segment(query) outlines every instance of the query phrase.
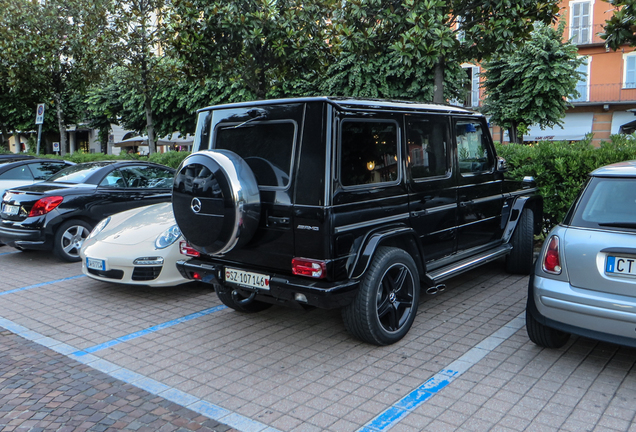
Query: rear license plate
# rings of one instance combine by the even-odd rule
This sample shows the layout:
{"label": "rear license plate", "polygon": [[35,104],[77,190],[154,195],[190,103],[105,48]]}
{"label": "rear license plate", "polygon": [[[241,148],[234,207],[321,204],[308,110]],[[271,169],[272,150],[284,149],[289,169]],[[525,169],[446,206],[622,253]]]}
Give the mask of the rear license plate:
{"label": "rear license plate", "polygon": [[87,257],[86,260],[86,267],[90,269],[105,271],[105,260],[96,259]]}
{"label": "rear license plate", "polygon": [[632,275],[636,275],[636,258],[632,258],[616,256],[607,256],[605,271],[606,273],[617,274]]}
{"label": "rear license plate", "polygon": [[228,283],[240,286],[260,289],[265,290],[269,290],[269,286],[270,276],[256,273],[248,272],[232,268],[225,268],[225,282]]}
{"label": "rear license plate", "polygon": [[2,212],[8,215],[17,215],[19,212],[20,206],[11,205],[7,204],[3,204],[2,207]]}

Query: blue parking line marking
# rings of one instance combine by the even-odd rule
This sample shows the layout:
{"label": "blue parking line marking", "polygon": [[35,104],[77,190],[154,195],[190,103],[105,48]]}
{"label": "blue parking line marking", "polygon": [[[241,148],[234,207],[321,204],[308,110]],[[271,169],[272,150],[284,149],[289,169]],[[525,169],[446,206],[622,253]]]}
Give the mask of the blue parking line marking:
{"label": "blue parking line marking", "polygon": [[173,320],[166,322],[126,335],[120,337],[85,349],[74,352],[73,355],[77,356],[81,356],[108,348],[148,334],[185,322],[228,308],[226,307],[228,306],[220,305],[215,307],[210,308]]}
{"label": "blue parking line marking", "polygon": [[12,254],[18,253],[21,251],[17,250],[16,251],[12,251],[8,252],[0,253],[0,257],[1,256]]}
{"label": "blue parking line marking", "polygon": [[417,408],[426,402],[486,356],[507,339],[523,327],[525,312],[515,318],[471,349],[462,356],[395,403],[358,430],[358,432],[384,432],[389,430],[397,424]]}
{"label": "blue parking line marking", "polygon": [[14,293],[39,287],[57,283],[84,277],[86,275],[82,274],[80,275],[74,276],[56,280],[52,281],[45,282],[24,287],[10,290],[8,291],[0,292],[0,296]]}
{"label": "blue parking line marking", "polygon": [[[195,396],[110,362],[92,355],[76,356],[75,352],[80,352],[77,348],[71,347],[73,352],[67,352],[66,356],[115,378],[155,395],[163,397],[184,407],[209,418],[232,427],[240,432],[282,432],[272,427],[201,399]],[[0,316],[0,326],[19,336],[34,342],[40,341],[46,341],[50,344],[54,340],[11,321]],[[58,346],[70,346],[58,341]],[[225,307],[211,308],[219,310]]]}

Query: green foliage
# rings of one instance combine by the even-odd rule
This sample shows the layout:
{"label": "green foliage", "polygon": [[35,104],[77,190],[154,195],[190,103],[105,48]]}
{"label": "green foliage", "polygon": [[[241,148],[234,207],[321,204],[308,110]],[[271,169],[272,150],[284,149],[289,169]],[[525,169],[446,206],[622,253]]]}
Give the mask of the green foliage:
{"label": "green foliage", "polygon": [[533,145],[510,144],[506,145],[497,144],[497,154],[506,159],[509,168],[508,176],[519,181],[525,176],[533,176],[537,183],[540,193],[544,199],[544,230],[548,231],[555,225],[561,222],[591,171],[605,165],[617,162],[636,159],[636,136],[613,135],[610,140],[603,142],[599,148],[592,147],[590,139],[572,143],[557,141],[543,141]]}
{"label": "green foliage", "polygon": [[164,153],[157,153],[150,155],[149,160],[153,162],[165,165],[176,169],[179,165],[190,153],[188,152],[181,152],[171,151]]}
{"label": "green foliage", "polygon": [[606,21],[604,28],[604,32],[599,36],[606,41],[606,45],[614,50],[618,50],[622,45],[627,44],[632,46],[636,46],[636,35],[634,31],[636,27],[636,0],[605,0],[614,7],[614,13],[610,19]]}
{"label": "green foliage", "polygon": [[557,29],[540,23],[536,24],[530,40],[510,53],[502,53],[484,63],[485,89],[486,96],[483,111],[491,117],[491,121],[498,125],[512,130],[511,140],[515,141],[516,129],[523,129],[536,124],[542,128],[561,125],[568,103],[565,97],[578,96],[576,86],[581,76],[577,69],[585,60],[577,57],[578,50],[574,44],[562,41],[565,25],[563,20]]}
{"label": "green foliage", "polygon": [[325,33],[335,0],[237,0],[230,2],[218,0],[175,0],[166,21],[175,55],[187,66],[186,71],[188,75],[203,79],[212,78],[224,81],[227,88],[234,90],[227,95],[236,100],[261,99],[282,96],[305,95],[315,93],[315,86],[323,78],[326,65],[330,62],[330,49]]}
{"label": "green foliage", "polygon": [[[134,154],[123,153],[119,155],[108,155],[100,153],[86,153],[79,151],[74,153],[71,155],[62,156],[54,155],[39,155],[38,157],[48,158],[50,159],[67,160],[76,163],[80,163],[105,160],[128,160],[132,159],[141,160],[145,160],[164,165],[174,168],[178,167],[182,160],[190,154],[189,152],[177,152],[173,151],[164,153],[155,153],[149,156],[141,156]],[[0,150],[0,154],[4,154],[3,150]]]}

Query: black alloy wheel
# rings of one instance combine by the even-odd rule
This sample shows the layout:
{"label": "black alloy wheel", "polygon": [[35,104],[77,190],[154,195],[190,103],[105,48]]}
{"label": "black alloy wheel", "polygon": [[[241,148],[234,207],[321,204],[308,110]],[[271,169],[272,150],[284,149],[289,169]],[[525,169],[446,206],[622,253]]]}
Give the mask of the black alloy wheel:
{"label": "black alloy wheel", "polygon": [[342,310],[343,319],[347,330],[355,336],[367,342],[378,345],[387,345],[397,342],[405,336],[414,321],[418,306],[420,290],[418,270],[411,256],[399,248],[380,247],[362,281],[358,294],[352,303]]}

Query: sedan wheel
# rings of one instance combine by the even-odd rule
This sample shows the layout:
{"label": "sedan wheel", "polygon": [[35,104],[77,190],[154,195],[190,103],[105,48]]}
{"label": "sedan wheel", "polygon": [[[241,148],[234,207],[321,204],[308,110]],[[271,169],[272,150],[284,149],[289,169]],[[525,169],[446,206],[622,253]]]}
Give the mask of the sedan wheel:
{"label": "sedan wheel", "polygon": [[80,250],[85,240],[90,233],[91,229],[90,225],[83,221],[79,220],[71,220],[62,224],[56,233],[54,243],[54,253],[61,259],[68,262],[77,262],[81,260],[80,254]]}

